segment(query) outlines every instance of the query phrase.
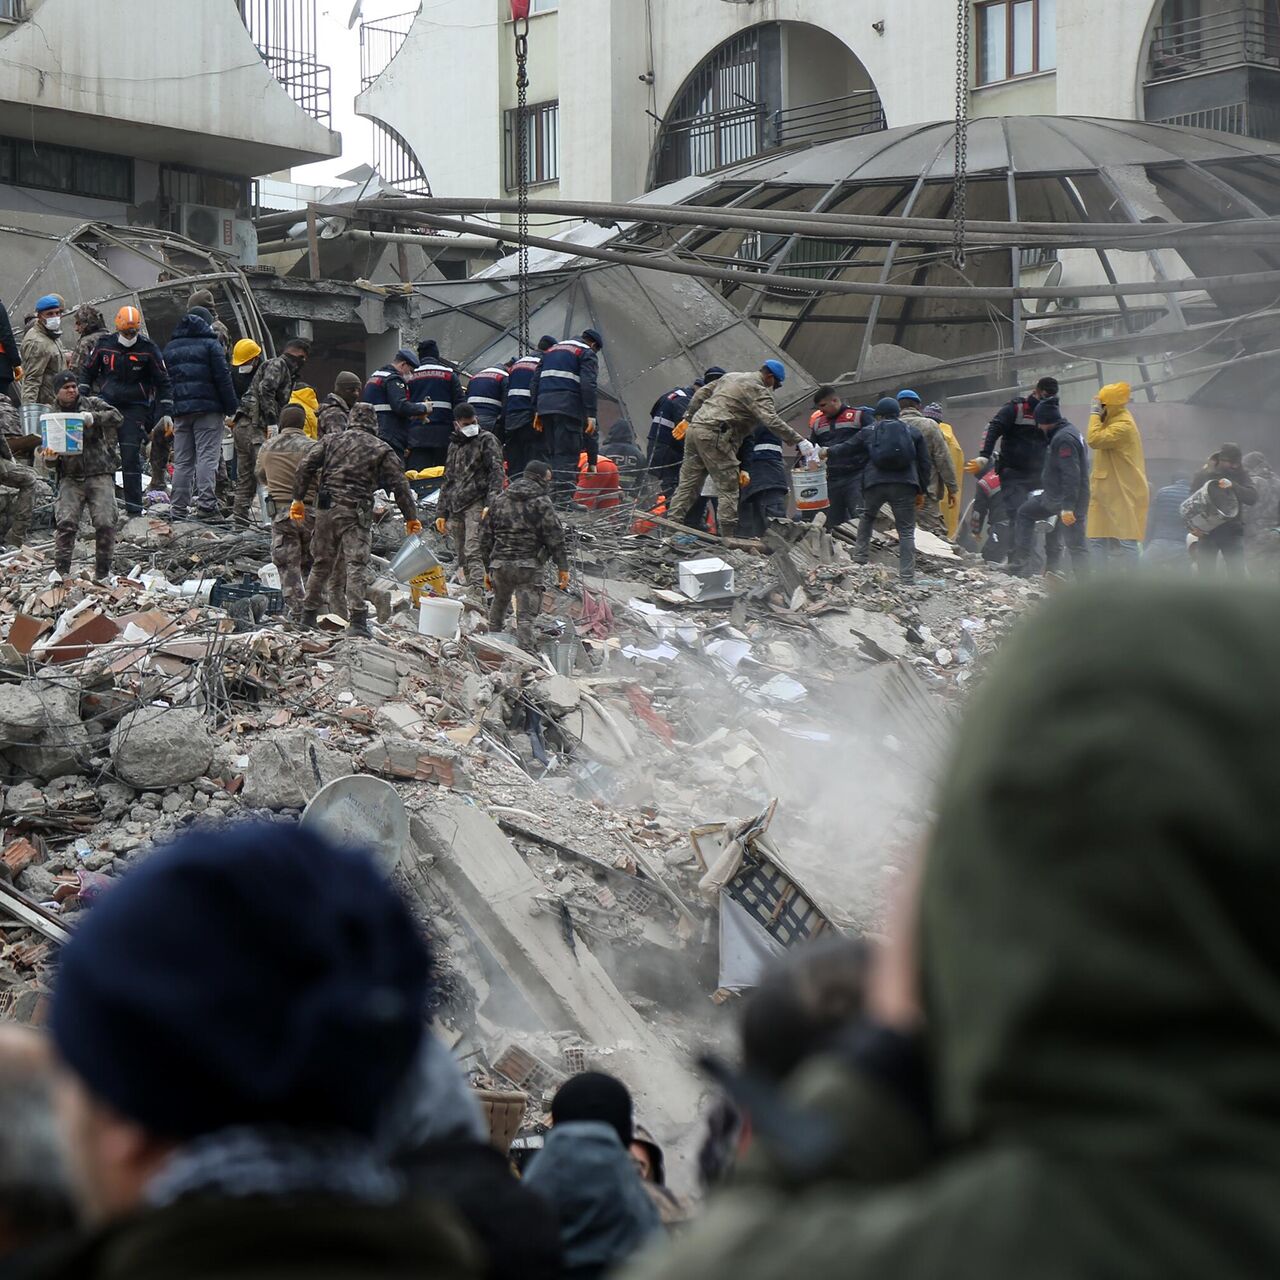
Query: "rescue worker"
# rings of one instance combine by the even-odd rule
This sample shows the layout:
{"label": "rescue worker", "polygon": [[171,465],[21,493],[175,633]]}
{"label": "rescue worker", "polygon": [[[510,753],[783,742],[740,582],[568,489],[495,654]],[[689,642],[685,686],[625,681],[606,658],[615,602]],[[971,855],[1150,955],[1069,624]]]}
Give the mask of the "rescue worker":
{"label": "rescue worker", "polygon": [[444,481],[439,494],[436,529],[439,534],[450,533],[460,564],[464,570],[469,594],[479,598],[484,577],[484,563],[480,553],[480,536],[483,517],[502,490],[504,479],[503,455],[497,437],[490,431],[481,429],[475,410],[468,404],[461,404],[454,412],[454,433],[447,452]]}
{"label": "rescue worker", "polygon": [[35,319],[22,338],[20,364],[22,368],[21,395],[22,405],[39,404],[52,407],[55,399],[54,376],[66,368],[65,353],[60,341],[63,303],[57,294],[47,294],[36,302]]}
{"label": "rescue worker", "polygon": [[144,450],[155,424],[171,429],[174,406],[170,377],[159,346],[141,334],[142,316],[136,307],[125,305],[118,310],[114,321],[115,333],[100,340],[84,364],[78,367],[81,394],[97,394],[123,414],[118,433],[125,507],[130,516],[142,514],[142,471]]}
{"label": "rescue worker", "polygon": [[738,528],[740,536],[749,538],[763,536],[769,519],[786,519],[789,482],[781,441],[767,425],[760,424],[744,443],[740,455],[741,472],[739,476],[740,494]]}
{"label": "rescue worker", "polygon": [[540,433],[533,428],[535,419],[532,397],[532,383],[541,363],[543,353],[555,345],[555,338],[545,334],[537,341],[538,353],[523,355],[509,365],[505,414],[505,435],[504,450],[510,476],[517,478],[522,476],[527,463],[543,453],[545,443]]}
{"label": "rescue worker", "polygon": [[899,579],[904,584],[914,583],[916,513],[924,507],[930,481],[930,463],[928,451],[919,428],[902,420],[897,400],[887,396],[876,404],[876,423],[848,444],[835,446],[828,451],[828,457],[846,452],[866,455],[863,483],[864,506],[854,552],[854,563],[865,564],[869,561],[870,542],[876,518],[884,505],[890,506],[899,541]]}
{"label": "rescue worker", "polygon": [[[595,329],[585,329],[579,338],[558,343],[545,353],[532,384],[536,428],[540,424],[545,437],[545,447],[553,470],[556,505],[567,506],[576,484],[578,458],[584,447],[584,440],[596,436],[598,353],[603,349],[603,339]],[[587,450],[594,453],[596,449],[588,443]]]}
{"label": "rescue worker", "polygon": [[248,522],[250,508],[255,496],[255,477],[258,450],[267,438],[269,428],[277,423],[280,413],[291,398],[300,373],[310,355],[311,343],[307,338],[295,337],[287,341],[281,355],[267,360],[258,367],[235,415],[233,434],[235,444],[236,476],[233,510],[234,519],[242,523]]}
{"label": "rescue worker", "polygon": [[320,407],[318,418],[318,437],[346,429],[350,411],[361,395],[362,385],[360,378],[353,372],[345,371],[338,374],[333,389],[325,398]]}
{"label": "rescue worker", "polygon": [[1014,519],[1023,502],[1038,485],[1043,466],[1046,445],[1044,434],[1035,424],[1034,412],[1038,402],[1058,397],[1059,385],[1055,378],[1045,377],[1039,380],[1034,391],[1023,397],[1016,397],[998,411],[989,424],[980,455],[966,464],[966,473],[978,475],[993,461],[1000,484],[1000,499],[993,505],[991,531],[983,557],[994,564],[1003,561],[1012,551]]}
{"label": "rescue worker", "polygon": [[950,424],[944,421],[942,405],[936,401],[924,407],[923,414],[937,424],[945,442],[952,462],[953,471],[957,478],[957,492],[953,495],[946,495],[939,503],[939,508],[945,524],[948,540],[956,542],[962,513],[961,508],[960,491],[963,481],[965,459],[963,451]]}
{"label": "rescue worker", "polygon": [[319,438],[318,416],[320,407],[317,394],[314,388],[308,384],[298,384],[290,396],[289,403],[298,405],[303,408],[305,420],[305,433],[309,439],[314,440]]}
{"label": "rescue worker", "polygon": [[95,536],[94,580],[100,582],[110,577],[116,533],[115,471],[121,466],[116,434],[123,419],[121,412],[101,398],[81,394],[75,370],[63,369],[53,378],[56,410],[61,413],[78,414],[84,419],[82,453],[59,455],[44,451],[58,476],[55,516],[54,568],[64,578],[70,571],[82,511],[87,505]]}
{"label": "rescue worker", "polygon": [[0,456],[0,487],[17,491],[8,501],[4,539],[7,544],[15,547],[22,545],[29,531],[33,513],[36,477],[32,467],[15,461],[9,442],[9,435],[20,433],[19,415],[8,390],[0,390]]}
{"label": "rescue worker", "polygon": [[688,405],[699,388],[714,382],[724,375],[724,370],[716,365],[706,370],[701,379],[686,387],[677,387],[661,396],[651,410],[651,420],[647,444],[647,460],[650,472],[656,481],[658,490],[669,503],[678,482],[685,451],[683,435],[677,440],[675,433],[677,426],[688,417]]}
{"label": "rescue worker", "polygon": [[[917,518],[917,525],[935,524],[938,529],[946,528],[941,513],[944,504],[949,503],[959,509],[959,477],[945,438],[937,423],[923,412],[921,396],[913,390],[903,389],[896,396],[900,406],[900,419],[918,430],[925,442],[930,461],[931,480],[923,512],[924,520]],[[937,510],[931,508],[930,503],[936,504]]]}
{"label": "rescue worker", "polygon": [[193,311],[198,306],[208,310],[212,315],[211,325],[214,335],[223,346],[224,353],[230,362],[234,350],[228,327],[217,316],[217,306],[212,291],[206,288],[198,288],[189,295],[187,302],[187,312]]}
{"label": "rescue worker", "polygon": [[1143,566],[1166,566],[1185,570],[1190,567],[1188,527],[1180,509],[1191,493],[1190,476],[1184,473],[1173,475],[1171,483],[1158,489],[1150,506],[1146,539],[1142,555]]}
{"label": "rescue worker", "polygon": [[68,367],[76,371],[82,387],[87,380],[84,372],[90,357],[98,344],[108,337],[102,312],[94,305],[86,303],[78,306],[73,314],[73,323],[78,338],[68,361]]}
{"label": "rescue worker", "polygon": [[417,361],[414,352],[402,347],[390,363],[376,370],[365,383],[360,399],[375,409],[378,436],[390,446],[403,467],[408,457],[410,426],[428,412],[425,405],[410,400],[406,381],[412,374]]}
{"label": "rescue worker", "polygon": [[1243,465],[1242,452],[1238,444],[1229,443],[1221,446],[1209,459],[1190,484],[1193,495],[1210,483],[1230,486],[1238,502],[1238,512],[1209,532],[1200,534],[1194,545],[1194,557],[1198,573],[1209,574],[1216,572],[1219,553],[1227,570],[1236,573],[1244,573],[1244,509],[1257,503],[1257,489]]}
{"label": "rescue worker", "polygon": [[1088,572],[1089,551],[1084,535],[1084,523],[1089,507],[1088,464],[1083,440],[1074,426],[1062,416],[1056,401],[1047,400],[1036,405],[1035,414],[1037,425],[1046,434],[1047,446],[1039,492],[1033,493],[1021,506],[1015,520],[1014,548],[1009,563],[1009,571],[1019,577],[1030,577],[1035,524],[1039,521],[1056,520],[1045,539],[1046,572],[1055,573],[1061,561],[1064,546],[1069,553],[1076,577]]}
{"label": "rescue worker", "polygon": [[[811,443],[820,448],[850,443],[858,432],[874,424],[874,411],[868,408],[853,408],[847,405],[831,385],[818,387],[814,397],[815,408],[809,421]],[[842,451],[835,456],[853,459],[838,468],[829,455],[827,463],[828,504],[826,526],[833,529],[858,517],[862,508],[862,464],[866,455],[855,451]]]}
{"label": "rescue worker", "polygon": [[648,1194],[658,1212],[663,1226],[670,1229],[689,1220],[690,1214],[687,1207],[666,1184],[665,1156],[661,1146],[648,1130],[636,1123],[628,1151]]}
{"label": "rescue worker", "polygon": [[239,340],[234,346],[230,361],[233,381],[237,397],[242,398],[248,390],[259,367],[262,349],[253,339],[244,338]]}
{"label": "rescue worker", "polygon": [[377,415],[371,404],[354,405],[347,430],[323,437],[306,456],[295,474],[289,518],[302,525],[307,519],[306,495],[314,488],[318,490],[316,519],[312,540],[312,568],[307,580],[302,620],[305,625],[314,625],[340,555],[345,562],[344,589],[349,635],[370,636],[366,596],[369,565],[374,490],[381,487],[392,493],[403,515],[407,535],[421,532],[414,499],[401,463],[392,447],[378,437]]}
{"label": "rescue worker", "polygon": [[631,423],[624,418],[616,421],[607,429],[600,452],[617,467],[622,492],[629,498],[637,497],[645,475],[645,457],[637,445]]}
{"label": "rescue worker", "polygon": [[301,498],[307,509],[303,521],[292,520],[293,488],[299,466],[317,444],[305,435],[305,414],[301,405],[288,404],[280,414],[278,434],[265,442],[259,451],[255,478],[268,489],[268,510],[271,520],[271,559],[278,571],[285,601],[294,620],[301,620],[305,588],[304,579],[311,566],[311,542],[315,521],[315,484]]}
{"label": "rescue worker", "polygon": [[567,591],[570,580],[565,534],[551,498],[552,474],[549,463],[537,458],[528,464],[524,473],[495,499],[481,525],[480,550],[493,592],[489,617],[490,632],[502,631],[508,607],[514,597],[517,613],[517,641],[522,649],[535,653],[534,623],[542,608],[545,581],[542,564],[552,559],[558,568],[558,587]]}
{"label": "rescue worker", "polygon": [[466,396],[466,401],[474,411],[481,429],[494,434],[501,443],[505,437],[505,412],[509,375],[507,369],[500,365],[491,365],[480,370],[469,379]]}
{"label": "rescue worker", "polygon": [[1138,558],[1141,539],[1144,535],[1150,495],[1141,440],[1136,423],[1127,407],[1131,396],[1131,385],[1121,382],[1102,387],[1093,406],[1085,443],[1094,452],[1087,534],[1094,552],[1104,560],[1113,559],[1130,563]]}
{"label": "rescue worker", "polygon": [[[429,339],[418,343],[418,362],[407,383],[410,400],[426,410],[409,423],[406,469],[412,471],[428,469],[445,465],[453,430],[454,411],[465,399],[462,379],[454,366],[440,357],[437,344]],[[414,488],[421,495],[428,491],[425,482],[419,482]]]}
{"label": "rescue worker", "polygon": [[621,505],[623,497],[619,469],[608,457],[597,457],[594,463],[585,449],[579,458],[578,478],[573,497],[574,505],[593,511],[610,510]]}
{"label": "rescue worker", "polygon": [[818,457],[818,450],[777,414],[772,391],[784,383],[786,372],[780,361],[769,359],[758,372],[730,372],[699,389],[689,403],[687,420],[676,426],[675,438],[684,440],[685,454],[668,518],[683,522],[693,509],[708,475],[714,480],[719,501],[717,516],[721,536],[732,537],[736,531],[739,490],[738,454],[745,440],[762,424],[798,447],[806,463]]}

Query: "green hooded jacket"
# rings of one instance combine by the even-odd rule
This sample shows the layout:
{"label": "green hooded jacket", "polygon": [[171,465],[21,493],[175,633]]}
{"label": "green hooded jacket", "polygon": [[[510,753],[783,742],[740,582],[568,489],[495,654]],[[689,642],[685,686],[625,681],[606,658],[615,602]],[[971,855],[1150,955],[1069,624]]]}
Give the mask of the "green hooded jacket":
{"label": "green hooded jacket", "polygon": [[849,1067],[815,1063],[812,1077],[843,1075],[845,1087],[831,1119],[852,1135],[840,1163],[798,1188],[772,1178],[727,1190],[674,1248],[641,1261],[627,1280],[775,1280],[787,1276],[861,1280],[1055,1280],[1059,1277],[1225,1280],[1274,1274],[1280,1251],[1280,872],[1272,798],[1280,777],[1279,592],[1243,586],[1122,580],[1062,594],[1011,638],[994,679],[974,697],[941,798],[921,895],[920,954],[941,1153],[925,1157],[918,1130]]}

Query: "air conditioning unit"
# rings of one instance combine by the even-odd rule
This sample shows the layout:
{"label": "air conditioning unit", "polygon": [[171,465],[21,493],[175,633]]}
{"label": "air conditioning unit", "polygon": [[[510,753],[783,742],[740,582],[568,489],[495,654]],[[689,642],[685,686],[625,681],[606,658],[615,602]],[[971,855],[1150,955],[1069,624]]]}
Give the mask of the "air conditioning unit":
{"label": "air conditioning unit", "polygon": [[235,226],[237,220],[235,210],[202,205],[184,204],[179,206],[181,234],[205,247],[232,255],[236,249]]}

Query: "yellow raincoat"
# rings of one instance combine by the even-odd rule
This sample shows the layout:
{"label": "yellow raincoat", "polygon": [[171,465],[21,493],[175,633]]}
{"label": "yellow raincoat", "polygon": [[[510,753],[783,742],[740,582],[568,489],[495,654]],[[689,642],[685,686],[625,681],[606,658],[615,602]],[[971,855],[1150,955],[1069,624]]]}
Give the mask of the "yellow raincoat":
{"label": "yellow raincoat", "polygon": [[312,440],[318,440],[318,399],[316,391],[312,387],[306,386],[298,389],[293,393],[289,402],[303,407],[305,414],[304,434]]}
{"label": "yellow raincoat", "polygon": [[945,522],[948,540],[955,541],[962,514],[962,490],[964,478],[965,454],[954,434],[952,426],[946,422],[938,421],[937,425],[944,438],[954,466],[956,476],[960,483],[954,498],[949,498],[945,492],[937,504]]}
{"label": "yellow raincoat", "polygon": [[1102,387],[1097,396],[1103,412],[1091,416],[1086,441],[1093,454],[1090,503],[1087,525],[1087,537],[1140,541],[1145,537],[1149,494],[1142,444],[1136,423],[1126,407],[1131,397],[1131,385],[1121,382]]}

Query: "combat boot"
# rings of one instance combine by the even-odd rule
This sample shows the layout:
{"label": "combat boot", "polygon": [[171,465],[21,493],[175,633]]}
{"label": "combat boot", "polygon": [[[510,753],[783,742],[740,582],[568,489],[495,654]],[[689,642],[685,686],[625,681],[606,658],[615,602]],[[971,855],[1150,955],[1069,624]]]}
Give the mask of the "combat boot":
{"label": "combat boot", "polygon": [[99,584],[107,582],[112,574],[112,564],[110,560],[104,562],[100,560],[95,562],[95,566],[93,578],[94,582]]}
{"label": "combat boot", "polygon": [[372,632],[369,620],[367,609],[359,609],[351,612],[346,631],[346,635],[364,638],[372,638]]}
{"label": "combat boot", "polygon": [[318,621],[318,610],[309,608],[304,606],[301,611],[299,617],[300,625],[310,628],[316,628]]}

